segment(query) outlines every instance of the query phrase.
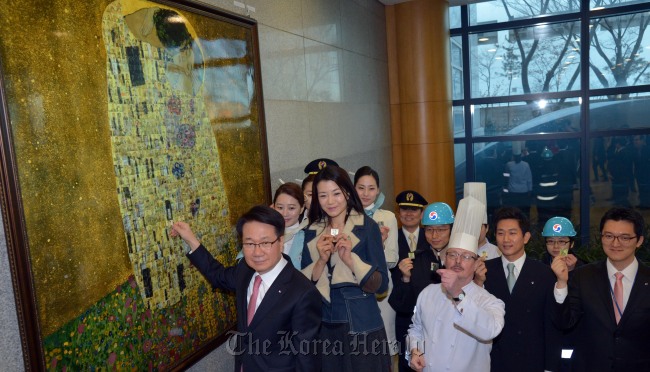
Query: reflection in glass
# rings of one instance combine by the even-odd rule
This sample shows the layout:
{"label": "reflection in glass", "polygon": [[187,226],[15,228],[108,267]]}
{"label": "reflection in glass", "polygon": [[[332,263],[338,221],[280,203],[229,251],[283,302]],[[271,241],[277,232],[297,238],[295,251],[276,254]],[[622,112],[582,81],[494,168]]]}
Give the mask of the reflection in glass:
{"label": "reflection in glass", "polygon": [[466,156],[465,152],[466,146],[465,144],[454,144],[454,150],[455,172],[455,182],[456,200],[458,201],[462,199],[464,190],[463,185],[466,181]]}
{"label": "reflection in glass", "polygon": [[452,97],[454,100],[463,99],[464,97],[463,82],[463,72],[462,49],[462,40],[460,36],[450,38],[451,71],[452,93]]}
{"label": "reflection in glass", "polygon": [[464,118],[464,110],[463,106],[452,106],[452,117],[454,134],[454,138],[461,138],[465,137],[465,132],[464,125],[465,127]]}
{"label": "reflection in glass", "polygon": [[[612,207],[617,206],[631,207],[637,209],[643,216],[646,221],[650,220],[650,148],[647,143],[650,139],[647,135],[635,135],[631,136],[599,137],[591,139],[589,152],[590,156],[590,188],[591,196],[590,223],[592,227],[590,233],[590,244],[595,247],[600,246],[600,240],[598,228],[600,219],[605,212]],[[650,249],[641,248],[637,256],[641,259],[650,260]]]}
{"label": "reflection in glass", "polygon": [[629,95],[603,96],[595,96],[590,98],[590,103],[589,128],[593,131],[598,131],[614,129],[643,128],[650,128],[650,93],[644,92],[644,93]]}
{"label": "reflection in glass", "polygon": [[523,102],[514,102],[493,104],[475,105],[472,111],[472,120],[473,136],[511,135],[541,133],[576,132],[580,130],[580,107],[578,99],[572,99],[550,100],[541,100],[529,103]]}
{"label": "reflection in glass", "polygon": [[591,140],[590,156],[592,190],[594,190],[593,199],[595,203],[611,206],[637,207],[641,209],[650,209],[650,149],[645,135],[636,135],[632,136],[598,137]]}
{"label": "reflection in glass", "polygon": [[513,20],[533,18],[580,11],[580,0],[531,1],[513,0],[496,0],[494,1],[487,1],[469,5],[469,9],[470,25],[474,25],[490,23],[504,22]]}
{"label": "reflection in glass", "polygon": [[544,24],[526,28],[476,33],[469,35],[471,65],[472,88],[471,93],[472,97],[490,97],[543,92],[568,91],[580,88],[579,52],[580,36],[579,21],[570,23]]}
{"label": "reflection in glass", "polygon": [[449,19],[450,29],[462,27],[460,26],[462,25],[461,18],[461,7],[459,6],[453,6],[449,7]]}
{"label": "reflection in glass", "polygon": [[648,44],[650,32],[648,28],[650,21],[650,12],[644,12],[612,17],[598,18],[592,20],[590,26],[590,88],[603,88],[632,86],[650,83],[650,74],[648,57],[650,57],[650,51]]}
{"label": "reflection in glass", "polygon": [[[475,178],[477,182],[485,182],[487,187],[488,217],[492,215],[496,209],[502,206],[517,206],[530,216],[532,222],[540,229],[549,217],[562,216],[578,221],[579,207],[578,187],[579,181],[579,163],[580,143],[579,139],[560,139],[557,140],[509,141],[482,143],[474,143]],[[465,164],[461,162],[456,164],[457,182],[459,178],[458,172],[465,172]]]}
{"label": "reflection in glass", "polygon": [[596,10],[608,8],[612,8],[620,6],[628,5],[637,4],[647,3],[647,0],[590,0],[590,10]]}

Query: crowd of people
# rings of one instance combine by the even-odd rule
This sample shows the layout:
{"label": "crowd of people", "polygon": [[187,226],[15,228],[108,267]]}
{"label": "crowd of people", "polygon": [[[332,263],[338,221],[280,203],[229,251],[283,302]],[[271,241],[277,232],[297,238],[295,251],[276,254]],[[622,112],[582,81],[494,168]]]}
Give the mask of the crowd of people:
{"label": "crowd of people", "polygon": [[[446,202],[429,202],[415,190],[404,190],[395,197],[398,214],[382,208],[385,199],[377,172],[367,165],[357,170],[353,179],[331,159],[317,159],[306,166],[303,184],[285,183],[276,190],[272,206],[254,206],[238,220],[237,231],[242,243],[239,263],[227,268],[207,251],[186,222],[175,221],[170,235],[182,238],[191,249],[188,259],[214,287],[236,292],[237,331],[227,344],[235,357],[235,371],[446,371],[560,371],[569,368],[579,371],[650,371],[650,358],[645,353],[650,343],[650,269],[636,259],[635,252],[643,244],[645,222],[639,213],[627,207],[615,207],[606,212],[600,223],[601,240],[607,260],[587,264],[571,253],[577,234],[570,220],[561,215],[548,218],[541,233],[548,250],[541,261],[526,256],[525,247],[532,235],[527,213],[512,205],[494,211],[492,222],[496,246],[487,240],[489,190],[484,182],[467,183],[455,213]],[[575,350],[568,365],[561,360],[562,348]]]}
{"label": "crowd of people", "polygon": [[[556,216],[569,216],[574,205],[574,192],[579,187],[580,165],[579,142],[572,140],[534,140],[525,142],[513,141],[511,149],[502,144],[489,145],[477,152],[476,161],[476,180],[487,184],[488,212],[490,218],[496,209],[502,206],[516,206],[528,216],[532,205],[536,207],[538,224],[540,229],[549,218]],[[634,206],[641,210],[650,209],[650,148],[644,135],[604,137],[594,138],[591,144],[591,168],[594,182],[590,191],[591,199],[595,202],[595,196],[602,193],[602,198],[613,202],[614,205],[628,207]]]}

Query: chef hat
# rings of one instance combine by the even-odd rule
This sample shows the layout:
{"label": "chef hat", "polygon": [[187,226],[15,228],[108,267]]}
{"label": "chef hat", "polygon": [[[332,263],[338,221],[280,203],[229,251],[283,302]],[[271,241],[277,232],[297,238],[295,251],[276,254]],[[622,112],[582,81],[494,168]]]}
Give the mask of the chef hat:
{"label": "chef hat", "polygon": [[478,241],[482,224],[483,217],[486,212],[486,206],[473,197],[469,196],[461,200],[458,207],[447,248],[457,248],[466,250],[476,254],[478,249]]}
{"label": "chef hat", "polygon": [[[487,206],[486,193],[486,184],[482,182],[466,182],[464,185],[464,197],[470,196],[476,199],[484,205]],[[482,224],[488,224],[487,212],[485,212]]]}

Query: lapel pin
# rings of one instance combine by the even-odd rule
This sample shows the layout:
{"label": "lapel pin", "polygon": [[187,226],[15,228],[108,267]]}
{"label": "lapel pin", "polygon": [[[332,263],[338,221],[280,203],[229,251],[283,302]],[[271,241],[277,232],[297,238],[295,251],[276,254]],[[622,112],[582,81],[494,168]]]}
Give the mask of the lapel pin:
{"label": "lapel pin", "polygon": [[533,281],[531,281],[531,285],[534,285],[535,282]]}

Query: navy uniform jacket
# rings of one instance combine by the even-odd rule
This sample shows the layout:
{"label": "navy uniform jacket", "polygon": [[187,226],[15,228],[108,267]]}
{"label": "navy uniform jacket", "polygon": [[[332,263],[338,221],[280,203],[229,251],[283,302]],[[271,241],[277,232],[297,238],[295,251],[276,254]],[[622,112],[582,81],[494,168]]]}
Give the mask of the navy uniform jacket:
{"label": "navy uniform jacket", "polygon": [[[396,311],[395,324],[395,330],[396,338],[400,343],[400,352],[405,353],[405,340],[419,293],[428,285],[434,283],[440,283],[440,278],[438,274],[431,270],[431,262],[440,266],[440,262],[430,247],[429,243],[426,240],[424,229],[420,226],[415,254],[415,258],[413,262],[414,266],[411,273],[411,281],[407,283],[402,282],[402,274],[397,265],[391,270],[393,285],[393,289],[388,299],[389,304]],[[410,251],[407,238],[402,228],[398,228],[398,248],[399,254],[398,263],[407,258]],[[400,371],[411,371],[405,359],[401,356],[400,361]]]}
{"label": "navy uniform jacket", "polygon": [[[404,233],[401,227],[398,230],[398,254],[399,256],[398,263],[405,258],[407,258],[410,251],[408,240]],[[419,231],[418,238],[416,247],[416,251],[423,250],[429,248],[429,244],[426,240],[424,229],[420,226]],[[396,265],[392,270],[394,274],[394,272],[399,270]],[[393,280],[394,282],[394,275]]]}
{"label": "navy uniform jacket", "polygon": [[389,303],[399,317],[407,317],[410,322],[417,299],[421,291],[429,285],[440,283],[440,277],[435,271],[442,267],[441,262],[434,251],[429,247],[422,250],[416,250],[411,273],[410,282],[405,284],[402,280],[402,273],[398,268],[393,274],[393,290],[389,298]]}
{"label": "navy uniform jacket", "polygon": [[[227,268],[217,261],[202,245],[188,256],[193,265],[202,273],[213,287],[236,292],[237,325],[238,337],[227,341],[235,354],[235,371],[240,372],[243,365],[244,371],[303,371],[308,372],[320,370],[321,361],[317,354],[300,352],[301,341],[313,346],[313,340],[317,339],[321,322],[321,296],[314,286],[301,272],[294,268],[288,256],[283,255],[288,262],[266,293],[256,311],[251,324],[247,326],[247,290],[255,271],[242,260],[237,265]],[[266,341],[268,348],[260,352]]]}
{"label": "navy uniform jacket", "polygon": [[515,284],[512,294],[509,292],[501,257],[485,261],[487,270],[486,279],[484,285],[485,289],[505,303],[505,325],[500,335],[493,340],[493,347],[491,353],[491,370],[500,372],[541,371],[547,370],[558,371],[561,353],[561,333],[553,324],[550,313],[555,300],[553,292],[556,280],[555,276],[550,268],[542,263],[527,257]]}
{"label": "navy uniform jacket", "polygon": [[576,341],[572,365],[575,371],[618,371],[622,372],[633,371],[650,371],[650,289],[650,268],[640,263],[627,303],[619,323],[616,324],[609,280],[605,260],[575,269],[569,277],[568,296],[562,305],[555,303],[554,319],[557,325],[563,329],[575,326]]}

